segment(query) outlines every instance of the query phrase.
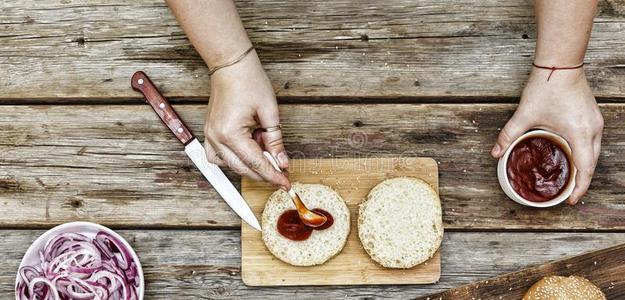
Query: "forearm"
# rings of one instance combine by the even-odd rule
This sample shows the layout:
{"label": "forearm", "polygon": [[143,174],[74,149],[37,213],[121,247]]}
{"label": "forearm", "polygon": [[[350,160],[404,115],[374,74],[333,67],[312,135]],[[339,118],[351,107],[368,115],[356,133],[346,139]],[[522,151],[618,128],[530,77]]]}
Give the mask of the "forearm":
{"label": "forearm", "polygon": [[597,6],[597,0],[536,0],[535,5],[535,9],[537,25],[537,42],[535,56],[535,61],[536,65],[565,67],[579,64],[583,61],[588,43]]}
{"label": "forearm", "polygon": [[251,46],[251,43],[241,22],[235,6],[232,0],[165,0],[189,39],[208,66],[212,68],[227,62],[235,58]]}

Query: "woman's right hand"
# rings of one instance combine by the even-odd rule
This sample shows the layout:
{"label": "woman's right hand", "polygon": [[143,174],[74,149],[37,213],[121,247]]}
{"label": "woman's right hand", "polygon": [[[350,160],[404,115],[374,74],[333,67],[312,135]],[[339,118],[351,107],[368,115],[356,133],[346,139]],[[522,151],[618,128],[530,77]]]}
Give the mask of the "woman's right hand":
{"label": "woman's right hand", "polygon": [[278,161],[280,167],[284,169],[288,167],[288,158],[283,143],[281,130],[268,132],[254,131],[254,129],[271,127],[279,125],[279,114],[277,102],[270,82],[264,71],[255,51],[251,51],[246,57],[236,64],[216,71],[211,77],[211,94],[209,102],[204,130],[205,136],[205,144],[208,160],[221,166],[228,166],[238,174],[258,180],[263,180],[290,190],[290,183],[285,175],[275,170],[263,154],[263,150],[270,152]]}

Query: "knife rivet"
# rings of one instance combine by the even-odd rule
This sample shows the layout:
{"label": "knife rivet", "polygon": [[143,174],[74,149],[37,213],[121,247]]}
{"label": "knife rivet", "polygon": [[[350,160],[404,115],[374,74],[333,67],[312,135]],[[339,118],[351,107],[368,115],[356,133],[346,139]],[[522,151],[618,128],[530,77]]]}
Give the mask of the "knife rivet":
{"label": "knife rivet", "polygon": [[144,82],[144,80],[142,79],[138,79],[138,84],[142,85]]}
{"label": "knife rivet", "polygon": [[178,128],[177,131],[178,133],[182,133],[183,131],[183,129],[182,128]]}
{"label": "knife rivet", "polygon": [[165,104],[164,103],[160,103],[159,106],[160,109],[164,109],[165,108]]}

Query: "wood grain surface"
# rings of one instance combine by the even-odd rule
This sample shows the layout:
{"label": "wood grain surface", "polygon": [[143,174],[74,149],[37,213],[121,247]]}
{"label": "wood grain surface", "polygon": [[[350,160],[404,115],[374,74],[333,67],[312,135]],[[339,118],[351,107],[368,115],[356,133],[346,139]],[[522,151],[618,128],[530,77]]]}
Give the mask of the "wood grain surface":
{"label": "wood grain surface", "polygon": [[[292,158],[434,157],[439,167],[446,238],[443,243],[441,280],[435,285],[403,286],[249,287],[241,281],[240,222],[186,157],[181,146],[127,82],[135,71],[144,69],[172,102],[195,103],[175,106],[193,133],[201,137],[206,103],[210,88],[206,66],[189,42],[162,0],[117,1],[113,0],[4,0],[0,5],[0,287],[0,299],[12,299],[15,271],[26,248],[43,231],[22,229],[47,228],[65,222],[79,220],[93,221],[117,228],[132,243],[142,259],[147,281],[146,299],[220,299],[245,298],[300,299],[341,298],[416,298],[580,253],[625,242],[625,123],[625,30],[625,1],[601,0],[586,59],[586,72],[594,93],[601,102],[612,102],[601,106],[606,123],[600,160],[590,191],[580,205],[539,210],[523,207],[507,199],[497,184],[494,160],[487,154],[499,131],[513,112],[515,103],[530,70],[536,35],[531,0],[388,1],[356,0],[323,1],[235,0],[241,16],[279,98],[283,126],[287,149]],[[609,272],[601,262],[592,263],[586,272]],[[227,171],[236,186],[241,178]],[[621,292],[622,282],[615,282]]]}
{"label": "wood grain surface", "polygon": [[[394,269],[384,268],[371,259],[362,246],[358,234],[358,205],[376,185],[386,179],[404,176],[420,178],[426,182],[438,192],[438,171],[436,161],[430,158],[405,157],[400,159],[387,158],[333,159],[294,159],[289,162],[289,177],[292,182],[311,183],[327,185],[339,193],[350,209],[351,227],[347,241],[343,249],[339,254],[322,265],[309,267],[300,267],[292,266],[277,259],[270,253],[263,242],[261,233],[246,224],[242,224],[241,230],[242,264],[242,280],[249,286],[326,285],[430,284],[439,281],[441,269],[439,252],[426,262],[410,269]],[[267,200],[276,189],[270,185],[243,178],[241,185],[242,194],[260,221]]]}
{"label": "wood grain surface", "polygon": [[[481,233],[455,232],[446,233],[442,248],[442,273],[440,282],[432,285],[380,286],[268,287],[248,287],[241,280],[239,230],[138,230],[117,231],[130,242],[139,256],[146,276],[146,299],[254,299],[261,298],[284,299],[346,299],[381,298],[404,299],[424,296],[478,280],[482,280],[549,261],[625,242],[625,233],[561,233],[539,234],[534,233],[496,232]],[[43,231],[39,230],[2,230],[0,237],[0,299],[12,299],[16,270],[23,255],[28,247]],[[516,253],[511,255],[511,249]]]}
{"label": "wood grain surface", "polygon": [[[350,102],[363,98],[402,98],[415,101],[441,96],[452,97],[446,101],[457,101],[466,96],[485,101],[497,97],[517,97],[530,71],[536,35],[531,0],[471,0],[449,1],[423,0],[391,0],[382,2],[369,0],[307,1],[273,0],[236,0],[239,12],[279,97],[307,97],[306,102],[334,96]],[[136,70],[145,70],[161,87],[166,96],[187,97],[203,102],[209,93],[207,68],[188,40],[162,0],[138,0],[130,2],[109,0],[61,0],[47,1],[25,0],[4,0],[1,7],[0,34],[0,101],[7,103],[77,101],[91,103],[132,102],[140,97],[128,87],[128,79]],[[625,93],[625,2],[618,0],[603,0],[600,5],[586,59],[588,77],[596,95],[605,99],[622,98]]]}
{"label": "wood grain surface", "polygon": [[483,299],[521,299],[529,288],[543,277],[555,275],[564,276],[580,276],[589,280],[601,289],[607,299],[625,299],[625,244],[604,249],[593,251],[582,255],[548,263],[491,279],[473,283],[434,295],[430,295],[421,299],[425,300],[440,299],[466,300]]}
{"label": "wood grain surface", "polygon": [[[61,222],[84,220],[122,227],[237,228],[241,223],[187,158],[180,144],[147,105],[135,106],[52,106],[3,106],[0,115],[0,210],[16,213],[0,214],[0,227],[47,227]],[[440,178],[440,194],[443,204],[445,228],[453,230],[625,230],[625,166],[622,158],[625,153],[625,104],[606,104],[601,106],[606,122],[601,155],[591,188],[583,202],[574,207],[562,206],[540,210],[523,207],[506,198],[498,184],[495,172],[496,162],[488,153],[499,131],[513,111],[514,105],[501,104],[441,105],[380,104],[376,105],[281,105],[281,115],[287,150],[293,158],[433,157],[439,164]],[[176,105],[176,109],[193,132],[201,137],[205,105]],[[239,178],[228,171],[228,175],[238,187]]]}

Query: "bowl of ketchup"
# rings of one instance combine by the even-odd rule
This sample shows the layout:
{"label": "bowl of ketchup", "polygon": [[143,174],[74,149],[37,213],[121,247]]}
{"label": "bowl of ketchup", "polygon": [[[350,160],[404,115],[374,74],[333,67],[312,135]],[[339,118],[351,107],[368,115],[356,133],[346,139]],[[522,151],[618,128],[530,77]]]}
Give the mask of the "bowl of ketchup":
{"label": "bowl of ketchup", "polygon": [[575,186],[575,176],[577,171],[572,161],[571,148],[565,139],[554,133],[544,130],[533,130],[526,133],[513,142],[499,160],[497,168],[497,174],[501,188],[509,198],[520,204],[533,207],[550,207],[560,204],[570,196]]}

